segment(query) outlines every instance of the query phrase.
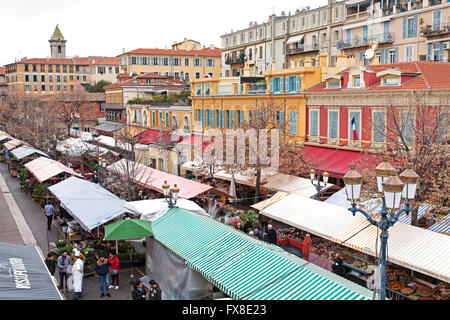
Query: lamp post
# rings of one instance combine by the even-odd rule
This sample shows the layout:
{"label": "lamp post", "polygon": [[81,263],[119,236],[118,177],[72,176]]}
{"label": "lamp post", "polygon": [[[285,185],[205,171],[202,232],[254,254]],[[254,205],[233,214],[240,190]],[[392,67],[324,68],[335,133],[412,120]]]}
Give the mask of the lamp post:
{"label": "lamp post", "polygon": [[167,202],[170,209],[175,207],[179,194],[180,189],[177,186],[177,184],[174,184],[174,188],[170,189],[170,185],[169,185],[166,180],[162,186],[163,192],[165,199]]}
{"label": "lamp post", "polygon": [[316,173],[314,169],[311,169],[310,172],[310,177],[312,185],[316,188],[317,192],[317,198],[320,202],[320,194],[321,190],[325,188],[327,185],[329,176],[328,172],[325,171],[323,174],[323,180],[324,184],[322,185],[320,180],[322,176],[319,173],[317,176],[317,181],[318,182],[314,183]]}
{"label": "lamp post", "polygon": [[[410,214],[411,210],[409,200],[414,199],[417,185],[418,175],[411,169],[411,165],[398,177],[395,169],[388,163],[387,158],[384,158],[382,163],[375,170],[379,189],[381,180],[381,188],[383,205],[381,211],[381,221],[376,221],[365,211],[357,207],[356,203],[360,198],[362,182],[362,176],[355,169],[355,165],[350,165],[350,169],[344,177],[345,188],[348,200],[352,203],[349,209],[354,215],[358,212],[362,213],[369,222],[381,230],[381,256],[380,265],[381,277],[380,300],[385,300],[386,290],[386,253],[388,237],[388,229],[396,223],[402,213]],[[402,198],[405,200],[405,207],[399,210]]]}

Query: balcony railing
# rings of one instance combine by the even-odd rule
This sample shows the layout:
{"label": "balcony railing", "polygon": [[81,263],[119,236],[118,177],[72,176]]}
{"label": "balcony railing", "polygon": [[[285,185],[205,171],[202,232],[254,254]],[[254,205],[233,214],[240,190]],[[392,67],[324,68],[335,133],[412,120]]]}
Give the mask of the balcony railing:
{"label": "balcony railing", "polygon": [[258,83],[253,83],[249,84],[248,90],[248,94],[258,94],[265,93],[267,89],[267,87],[266,82],[262,82]]}
{"label": "balcony railing", "polygon": [[246,62],[247,61],[247,57],[244,55],[243,57],[242,55],[238,57],[233,57],[229,58],[224,62],[228,65],[237,64],[241,64]]}
{"label": "balcony railing", "polygon": [[219,95],[231,95],[232,93],[232,84],[225,84],[221,85],[217,85],[216,90],[216,94]]}
{"label": "balcony railing", "polygon": [[351,21],[352,22],[360,20],[364,20],[368,19],[369,15],[368,11],[364,11],[362,12],[356,13],[348,15],[347,14],[347,18],[346,16],[347,21]]}
{"label": "balcony railing", "polygon": [[443,34],[447,34],[450,33],[450,22],[445,22],[445,23],[429,25],[426,26],[421,28],[420,33],[421,37],[429,37]]}
{"label": "balcony railing", "polygon": [[365,38],[359,38],[359,37],[351,39],[350,41],[337,41],[336,44],[337,49],[345,49],[361,47],[368,46],[373,42],[382,43],[393,43],[394,41],[394,33],[383,33],[381,34],[373,35],[369,37]]}
{"label": "balcony railing", "polygon": [[315,51],[319,51],[319,44],[317,43],[308,45],[301,44],[295,48],[287,48],[287,52],[286,53],[287,55],[291,55],[296,54],[310,52]]}

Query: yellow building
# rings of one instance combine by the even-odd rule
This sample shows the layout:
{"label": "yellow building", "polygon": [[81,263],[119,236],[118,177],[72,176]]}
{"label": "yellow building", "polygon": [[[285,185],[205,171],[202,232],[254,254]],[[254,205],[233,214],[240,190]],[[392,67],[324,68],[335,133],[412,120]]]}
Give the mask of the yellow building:
{"label": "yellow building", "polygon": [[252,120],[260,116],[258,112],[263,112],[262,117],[266,117],[267,110],[273,113],[274,121],[286,126],[284,132],[297,143],[302,144],[305,138],[306,122],[306,101],[301,92],[321,82],[324,76],[330,72],[336,72],[335,68],[327,67],[327,56],[323,55],[320,59],[320,66],[312,66],[312,61],[305,61],[304,66],[295,68],[266,71],[264,77],[248,77],[250,67],[246,64],[243,77],[200,79],[191,82],[192,94],[192,108],[194,123],[193,132],[204,132],[211,128],[216,128],[221,130],[242,128]]}
{"label": "yellow building", "polygon": [[192,40],[186,40],[183,42],[174,44],[172,49],[137,49],[122,53],[119,57],[120,72],[131,74],[152,73],[156,73],[160,75],[177,77],[186,81],[208,77],[220,76],[221,68],[221,50],[213,46],[208,48],[200,47],[200,44]]}

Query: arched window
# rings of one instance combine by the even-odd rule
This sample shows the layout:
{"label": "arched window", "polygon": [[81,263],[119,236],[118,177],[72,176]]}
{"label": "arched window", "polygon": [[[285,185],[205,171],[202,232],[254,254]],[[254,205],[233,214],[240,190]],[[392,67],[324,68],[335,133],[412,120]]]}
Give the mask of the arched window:
{"label": "arched window", "polygon": [[184,118],[184,132],[189,132],[190,130],[189,121],[189,117],[186,115]]}

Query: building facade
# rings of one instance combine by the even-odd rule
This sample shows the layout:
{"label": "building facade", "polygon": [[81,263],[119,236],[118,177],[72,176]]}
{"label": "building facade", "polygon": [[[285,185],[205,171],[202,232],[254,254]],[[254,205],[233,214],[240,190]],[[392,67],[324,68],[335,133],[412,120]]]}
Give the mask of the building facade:
{"label": "building facade", "polygon": [[336,46],[349,55],[353,55],[357,60],[366,65],[370,64],[370,59],[366,59],[364,54],[371,44],[376,43],[374,50],[381,63],[392,63],[414,61],[448,61],[448,54],[450,47],[450,3],[446,1],[434,1],[428,0],[397,2],[386,0],[376,0],[372,1],[346,1],[346,22],[342,28],[343,38]]}
{"label": "building facade", "polygon": [[[119,55],[120,73],[127,73],[131,75],[138,75],[142,73],[156,73],[162,76],[168,76],[181,79],[187,83],[191,79],[196,79],[217,76],[220,72],[220,60],[221,54],[219,49],[212,46],[208,48],[197,46],[198,43],[191,40],[187,40],[178,44],[174,44],[172,49],[138,49],[126,52]],[[194,47],[198,49],[191,49],[189,49]]]}

